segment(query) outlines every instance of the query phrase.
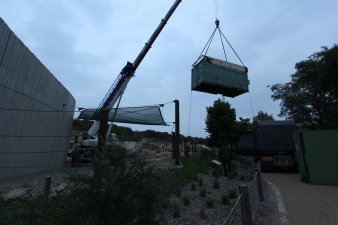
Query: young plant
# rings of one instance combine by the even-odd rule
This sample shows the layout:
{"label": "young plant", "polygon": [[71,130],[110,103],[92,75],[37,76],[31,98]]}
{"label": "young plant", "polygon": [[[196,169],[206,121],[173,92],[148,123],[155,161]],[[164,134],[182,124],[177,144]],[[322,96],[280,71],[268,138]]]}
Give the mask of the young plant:
{"label": "young plant", "polygon": [[200,191],[200,196],[202,197],[206,197],[206,189],[205,188],[201,188]]}
{"label": "young plant", "polygon": [[195,191],[196,187],[195,183],[192,183],[190,186],[190,190],[193,191]]}
{"label": "young plant", "polygon": [[210,208],[212,208],[214,205],[214,200],[212,198],[208,197],[206,201],[206,205]]}
{"label": "young plant", "polygon": [[202,178],[199,178],[198,183],[200,187],[203,186],[203,182]]}
{"label": "young plant", "polygon": [[235,189],[231,189],[228,193],[229,197],[232,199],[236,199],[237,195],[237,193]]}
{"label": "young plant", "polygon": [[176,218],[180,217],[181,213],[181,210],[178,204],[174,204],[173,206],[172,204],[172,209],[173,217]]}
{"label": "young plant", "polygon": [[201,208],[200,211],[200,217],[203,219],[207,219],[208,218],[204,208]]}
{"label": "young plant", "polygon": [[215,189],[219,189],[220,188],[220,184],[218,180],[216,178],[213,184],[213,186]]}
{"label": "young plant", "polygon": [[183,203],[185,206],[189,206],[190,204],[190,198],[188,196],[184,196],[183,199]]}
{"label": "young plant", "polygon": [[221,199],[222,204],[226,204],[225,205],[229,204],[229,196],[227,195],[223,195],[222,194]]}

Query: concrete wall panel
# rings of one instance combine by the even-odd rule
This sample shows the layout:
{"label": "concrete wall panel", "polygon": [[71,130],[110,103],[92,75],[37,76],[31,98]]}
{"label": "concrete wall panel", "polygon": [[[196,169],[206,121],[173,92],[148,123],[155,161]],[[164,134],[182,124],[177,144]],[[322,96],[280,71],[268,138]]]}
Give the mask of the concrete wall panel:
{"label": "concrete wall panel", "polygon": [[17,176],[34,173],[44,170],[54,168],[63,165],[67,152],[69,139],[73,117],[73,112],[64,112],[67,111],[73,111],[75,107],[75,99],[36,57],[15,35],[0,18],[0,179],[8,177]]}

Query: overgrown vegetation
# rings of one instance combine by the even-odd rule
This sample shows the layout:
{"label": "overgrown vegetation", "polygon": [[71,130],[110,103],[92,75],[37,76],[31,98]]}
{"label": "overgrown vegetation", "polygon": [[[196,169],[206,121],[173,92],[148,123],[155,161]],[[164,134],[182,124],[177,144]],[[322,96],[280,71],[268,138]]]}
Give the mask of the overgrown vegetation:
{"label": "overgrown vegetation", "polygon": [[226,204],[225,205],[229,204],[229,196],[227,195],[223,195],[222,194],[221,199],[222,204]]}
{"label": "overgrown vegetation", "polygon": [[183,200],[183,203],[185,206],[189,206],[190,204],[190,197],[186,196],[184,196],[182,202]]}
{"label": "overgrown vegetation", "polygon": [[236,199],[237,197],[237,193],[235,189],[231,189],[230,191],[229,189],[228,196],[232,199]]}
{"label": "overgrown vegetation", "polygon": [[205,208],[201,208],[200,211],[200,217],[203,219],[207,219],[208,218],[206,213]]}
{"label": "overgrown vegetation", "polygon": [[213,198],[209,197],[206,199],[206,203],[207,207],[211,208],[214,207],[214,202]]}
{"label": "overgrown vegetation", "polygon": [[201,197],[206,197],[206,189],[205,188],[201,188],[199,193]]}

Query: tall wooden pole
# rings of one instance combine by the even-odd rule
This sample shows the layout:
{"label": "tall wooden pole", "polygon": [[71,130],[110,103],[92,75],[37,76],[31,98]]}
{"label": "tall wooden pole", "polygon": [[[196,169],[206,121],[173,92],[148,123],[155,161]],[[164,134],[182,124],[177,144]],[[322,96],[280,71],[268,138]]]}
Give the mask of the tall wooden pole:
{"label": "tall wooden pole", "polygon": [[180,165],[180,154],[179,150],[180,136],[180,131],[179,110],[179,100],[174,100],[175,106],[175,135],[176,139],[175,144],[175,161],[176,165]]}

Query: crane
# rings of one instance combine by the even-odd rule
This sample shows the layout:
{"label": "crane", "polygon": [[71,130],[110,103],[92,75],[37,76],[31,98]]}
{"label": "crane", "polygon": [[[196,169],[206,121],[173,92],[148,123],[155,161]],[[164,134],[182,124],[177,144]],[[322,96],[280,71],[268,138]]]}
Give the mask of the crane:
{"label": "crane", "polygon": [[[176,0],[171,7],[167,13],[153,33],[141,51],[138,55],[133,63],[128,61],[119,74],[113,83],[97,108],[96,113],[98,115],[102,109],[107,109],[110,111],[114,105],[118,102],[117,107],[118,108],[119,103],[124,92],[130,80],[134,75],[135,72],[148,52],[158,36],[182,0]],[[96,136],[100,125],[100,121],[95,120],[89,130],[85,135],[90,138],[86,138],[86,143],[83,139],[83,135],[80,135],[79,140],[84,146],[91,146],[93,147],[97,145],[97,140]],[[111,130],[111,125],[108,130],[108,134]]]}

